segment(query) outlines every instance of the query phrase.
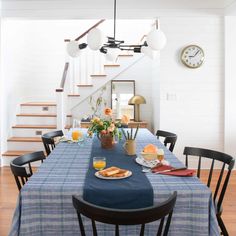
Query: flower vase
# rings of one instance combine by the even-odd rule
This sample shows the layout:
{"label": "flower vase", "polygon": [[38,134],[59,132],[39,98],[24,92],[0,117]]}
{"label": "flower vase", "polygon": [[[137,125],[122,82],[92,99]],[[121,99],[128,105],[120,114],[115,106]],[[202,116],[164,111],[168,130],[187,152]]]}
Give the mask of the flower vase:
{"label": "flower vase", "polygon": [[115,143],[114,141],[114,137],[110,134],[100,134],[99,138],[101,142],[101,147],[105,149],[109,149],[113,148]]}

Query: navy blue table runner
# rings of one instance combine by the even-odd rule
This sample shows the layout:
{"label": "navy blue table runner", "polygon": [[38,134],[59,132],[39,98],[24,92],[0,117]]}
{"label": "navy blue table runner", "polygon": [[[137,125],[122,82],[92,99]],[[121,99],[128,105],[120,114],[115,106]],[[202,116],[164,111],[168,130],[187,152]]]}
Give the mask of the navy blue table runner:
{"label": "navy blue table runner", "polygon": [[[83,194],[83,198],[87,201],[94,204],[105,207],[121,209],[133,209],[147,207],[153,205],[153,190],[152,186],[146,176],[142,171],[142,168],[135,161],[136,156],[127,156],[124,152],[123,143],[117,143],[113,149],[102,149],[100,142],[96,137],[94,137],[88,170],[86,176],[84,184]],[[96,171],[93,167],[93,157],[97,156],[102,156],[106,157],[107,167],[115,166],[123,169],[127,169],[132,171],[132,176],[125,179],[115,180],[107,180],[99,179],[94,175]]]}

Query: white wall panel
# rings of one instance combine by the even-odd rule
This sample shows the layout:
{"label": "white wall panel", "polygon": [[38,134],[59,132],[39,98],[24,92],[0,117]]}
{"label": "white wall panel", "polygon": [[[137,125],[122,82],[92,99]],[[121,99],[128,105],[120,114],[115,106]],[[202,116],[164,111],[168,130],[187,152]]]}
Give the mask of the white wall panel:
{"label": "white wall panel", "polygon": [[[182,155],[184,146],[192,146],[201,147],[223,151],[224,145],[223,131],[224,121],[224,35],[223,18],[219,17],[161,17],[161,28],[166,34],[168,42],[161,54],[161,77],[160,86],[161,96],[160,119],[160,128],[166,130],[175,132],[178,136],[175,152],[182,160]],[[205,61],[201,68],[195,69],[190,69],[184,66],[180,60],[181,49],[190,44],[196,44],[203,48],[205,55]]]}

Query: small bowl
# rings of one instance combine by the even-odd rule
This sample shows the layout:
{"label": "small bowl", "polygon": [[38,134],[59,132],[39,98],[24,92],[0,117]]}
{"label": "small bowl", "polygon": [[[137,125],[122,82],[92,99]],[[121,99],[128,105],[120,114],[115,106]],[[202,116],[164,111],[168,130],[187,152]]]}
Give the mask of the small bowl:
{"label": "small bowl", "polygon": [[157,153],[149,153],[141,152],[141,156],[147,161],[150,161],[158,159],[157,158]]}

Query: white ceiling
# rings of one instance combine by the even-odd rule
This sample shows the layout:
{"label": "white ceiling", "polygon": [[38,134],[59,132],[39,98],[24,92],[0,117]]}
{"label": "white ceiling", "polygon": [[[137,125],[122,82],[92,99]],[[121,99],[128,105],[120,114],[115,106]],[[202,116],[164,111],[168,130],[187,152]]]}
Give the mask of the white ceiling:
{"label": "white ceiling", "polygon": [[[89,19],[108,18],[112,18],[113,14],[113,0],[0,0],[2,4],[2,17],[24,17],[47,18],[58,18],[65,19],[69,18],[74,19]],[[136,18],[134,19],[152,18],[164,15],[168,12],[171,14],[177,14],[181,15],[186,13],[190,16],[198,14],[212,14],[223,15],[232,6],[236,6],[236,0],[117,0],[117,18]]]}
{"label": "white ceiling", "polygon": [[[220,9],[225,8],[231,5],[236,0],[117,0],[117,7],[125,9],[149,9],[153,8],[158,9],[205,9]],[[53,4],[55,7],[67,4],[67,7],[73,7],[86,9],[93,8],[110,8],[113,4],[113,0],[2,0],[3,8],[9,6],[13,7],[12,5],[13,3],[16,7],[20,5],[26,5],[30,6],[34,5],[44,5],[45,7],[50,6]]]}

